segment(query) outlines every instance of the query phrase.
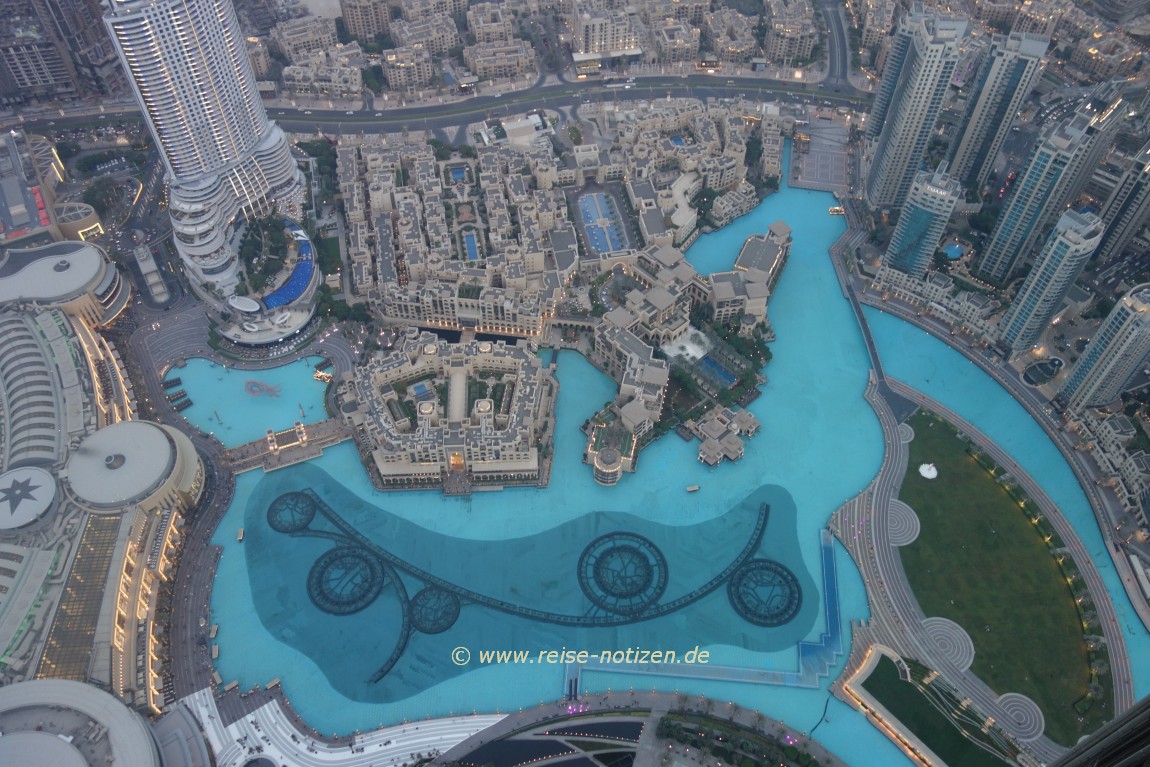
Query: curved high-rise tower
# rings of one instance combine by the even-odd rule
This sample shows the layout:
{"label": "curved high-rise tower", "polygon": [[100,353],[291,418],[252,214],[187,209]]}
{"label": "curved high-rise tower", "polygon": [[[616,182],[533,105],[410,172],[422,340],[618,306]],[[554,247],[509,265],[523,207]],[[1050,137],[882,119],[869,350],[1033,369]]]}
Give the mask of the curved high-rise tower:
{"label": "curved high-rise tower", "polygon": [[277,203],[293,202],[300,189],[299,174],[282,130],[267,120],[231,0],[108,0],[106,23],[166,167],[174,241],[186,267],[197,282],[218,284],[226,289],[235,283],[238,261],[229,241],[238,214],[264,215]]}
{"label": "curved high-rise tower", "polygon": [[1062,384],[1061,392],[1070,410],[1077,411],[1089,407],[1105,405],[1117,399],[1131,379],[1150,356],[1150,283],[1144,283],[1133,288],[1117,303],[1095,333],[1085,350]]}

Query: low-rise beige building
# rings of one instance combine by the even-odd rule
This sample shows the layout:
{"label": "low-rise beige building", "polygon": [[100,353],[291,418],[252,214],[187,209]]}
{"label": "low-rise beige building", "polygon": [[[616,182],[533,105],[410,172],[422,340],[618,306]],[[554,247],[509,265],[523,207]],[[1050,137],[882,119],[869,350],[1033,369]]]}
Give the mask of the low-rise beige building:
{"label": "low-rise beige building", "polygon": [[431,54],[426,48],[417,46],[387,50],[382,53],[382,66],[389,87],[394,90],[410,90],[424,87],[432,83],[435,78],[436,72]]}
{"label": "low-rise beige building", "polygon": [[270,36],[271,43],[294,64],[310,58],[311,54],[331,49],[338,43],[334,19],[310,16],[306,16],[280,22],[273,27]]}
{"label": "low-rise beige building", "polygon": [[481,80],[508,79],[538,73],[534,52],[523,40],[515,40],[505,44],[481,44],[467,47],[464,51],[464,61],[473,74]]}

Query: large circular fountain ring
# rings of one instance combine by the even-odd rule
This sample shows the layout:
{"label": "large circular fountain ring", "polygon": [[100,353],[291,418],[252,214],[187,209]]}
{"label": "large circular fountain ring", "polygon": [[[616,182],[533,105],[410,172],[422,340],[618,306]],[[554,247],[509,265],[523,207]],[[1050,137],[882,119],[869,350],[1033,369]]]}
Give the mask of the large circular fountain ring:
{"label": "large circular fountain ring", "polygon": [[317,513],[317,506],[313,498],[302,492],[288,492],[274,499],[268,507],[267,516],[269,526],[274,530],[281,533],[290,534],[306,529]]}
{"label": "large circular fountain ring", "polygon": [[344,546],[327,551],[316,560],[308,574],[307,589],[312,602],[320,609],[333,615],[347,615],[360,611],[372,603],[380,593],[385,581],[383,566],[369,551],[357,546]]}
{"label": "large circular fountain ring", "polygon": [[459,617],[461,604],[457,595],[439,587],[430,586],[421,590],[413,597],[410,607],[412,625],[417,630],[425,634],[438,634],[449,629]]}
{"label": "large circular fountain ring", "polygon": [[632,533],[616,532],[601,536],[588,545],[582,554],[578,566],[578,575],[580,586],[590,601],[608,612],[624,615],[637,614],[656,603],[666,588],[668,568],[664,555],[650,540]]}
{"label": "large circular fountain ring", "polygon": [[795,575],[781,563],[766,559],[753,559],[738,567],[728,583],[728,596],[734,610],[745,620],[755,625],[773,627],[784,625],[796,616],[802,604],[801,588]]}

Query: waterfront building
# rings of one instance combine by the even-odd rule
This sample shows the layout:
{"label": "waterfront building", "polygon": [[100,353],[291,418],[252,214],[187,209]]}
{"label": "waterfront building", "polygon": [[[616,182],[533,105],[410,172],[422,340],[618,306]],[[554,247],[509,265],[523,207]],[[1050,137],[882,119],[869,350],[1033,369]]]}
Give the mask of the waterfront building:
{"label": "waterfront building", "polygon": [[1112,309],[1063,383],[1061,391],[1069,409],[1077,411],[1087,407],[1100,406],[1116,400],[1133,376],[1141,368],[1150,352],[1150,283],[1144,283],[1130,290]]}
{"label": "waterfront building", "polygon": [[283,132],[268,119],[257,89],[247,50],[231,0],[125,0],[112,2],[105,20],[162,159],[169,188],[169,206],[174,243],[195,288],[212,283],[229,292],[238,282],[239,261],[232,243],[234,227],[240,217],[261,217],[278,206],[287,214],[298,214],[301,177]]}
{"label": "waterfront building", "polygon": [[1102,220],[1092,213],[1079,213],[1071,210],[1063,213],[1001,323],[1000,339],[1015,355],[1027,351],[1037,342],[1062,304],[1073,284],[1102,239],[1103,227]]}
{"label": "waterfront building", "polygon": [[959,56],[959,47],[966,33],[967,23],[962,20],[941,18],[926,14],[917,3],[900,23],[894,36],[876,99],[868,120],[866,158],[869,164],[864,182],[867,202],[874,208],[901,208],[922,161]]}
{"label": "waterfront building", "polygon": [[921,280],[932,261],[951,215],[962,193],[961,185],[947,173],[947,167],[944,162],[935,172],[921,171],[916,174],[902,209],[892,238],[883,259],[883,265],[895,269]]}
{"label": "waterfront building", "polygon": [[1025,167],[1019,176],[976,266],[977,274],[993,284],[1005,284],[1020,264],[1029,259],[1032,249],[1066,207],[1081,191],[1104,153],[1109,149],[1121,123],[1123,100],[1105,87],[1097,91],[1066,119],[1043,129]]}
{"label": "waterfront building", "polygon": [[1143,146],[1119,180],[1114,190],[1104,205],[1100,215],[1106,227],[1106,231],[1098,248],[1096,261],[1104,265],[1121,256],[1125,248],[1150,217],[1150,141]]}
{"label": "waterfront building", "polygon": [[432,487],[478,484],[537,484],[541,476],[540,448],[548,427],[557,389],[549,370],[527,344],[477,341],[452,345],[431,333],[410,327],[392,352],[380,353],[351,373],[346,373],[339,387],[342,417],[365,439],[380,487]]}
{"label": "waterfront building", "polygon": [[1016,116],[1029,96],[1041,72],[1042,58],[1049,44],[1049,38],[1033,34],[1013,33],[1008,36],[994,35],[990,49],[972,85],[961,136],[957,143],[951,164],[951,174],[968,186],[979,189],[986,184],[996,158]]}

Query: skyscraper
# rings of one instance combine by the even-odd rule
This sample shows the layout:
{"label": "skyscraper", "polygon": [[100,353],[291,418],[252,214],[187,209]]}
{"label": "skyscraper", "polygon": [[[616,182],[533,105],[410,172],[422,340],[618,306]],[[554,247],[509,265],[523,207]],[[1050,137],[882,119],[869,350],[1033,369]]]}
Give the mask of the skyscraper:
{"label": "skyscraper", "polygon": [[1104,225],[1096,215],[1068,210],[1062,214],[1018,294],[1003,319],[999,329],[1000,339],[1016,354],[1030,349],[1039,339],[1102,238]]}
{"label": "skyscraper", "polygon": [[194,284],[211,282],[228,291],[236,282],[238,262],[230,242],[233,225],[238,215],[264,215],[278,203],[292,205],[299,192],[300,175],[282,131],[267,119],[231,0],[112,0],[106,22],[165,164],[174,241]]}
{"label": "skyscraper", "polygon": [[1150,353],[1150,282],[1134,287],[1117,303],[1099,328],[1063,384],[1061,392],[1071,410],[1080,410],[1085,407],[1104,405],[1116,399]]}
{"label": "skyscraper", "polygon": [[965,34],[968,23],[962,20],[941,18],[924,14],[917,3],[900,22],[891,45],[875,105],[870,114],[867,129],[867,153],[869,168],[864,183],[867,200],[872,207],[901,207],[916,173],[919,169],[959,55],[959,45]]}
{"label": "skyscraper", "polygon": [[1101,764],[1110,767],[1140,767],[1150,763],[1150,696],[1142,699],[1094,732],[1080,740],[1068,751],[1054,761],[1052,767],[1094,767]]}
{"label": "skyscraper", "polygon": [[1125,247],[1150,216],[1150,141],[1135,156],[1131,165],[1123,175],[1104,205],[1100,215],[1107,229],[1097,251],[1097,262],[1106,263],[1121,256]]}
{"label": "skyscraper", "polygon": [[1004,284],[1018,265],[1031,255],[1031,250],[1047,232],[1053,222],[1081,191],[1104,153],[1109,149],[1122,119],[1121,98],[1104,86],[1062,122],[1051,125],[1043,130],[1001,213],[994,230],[977,263],[976,270],[981,277],[995,284]]}
{"label": "skyscraper", "polygon": [[951,174],[970,187],[981,188],[987,181],[995,160],[1017,113],[1029,95],[1041,71],[1041,62],[1049,43],[1049,38],[1031,34],[1013,33],[1008,36],[996,35],[974,82],[964,121],[965,127],[957,144],[951,164]]}
{"label": "skyscraper", "polygon": [[901,211],[897,225],[883,260],[885,265],[919,279],[925,275],[947,224],[962,191],[958,182],[946,173],[947,167],[945,163],[935,172],[921,171],[916,174]]}

